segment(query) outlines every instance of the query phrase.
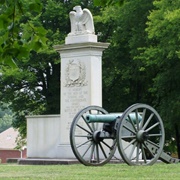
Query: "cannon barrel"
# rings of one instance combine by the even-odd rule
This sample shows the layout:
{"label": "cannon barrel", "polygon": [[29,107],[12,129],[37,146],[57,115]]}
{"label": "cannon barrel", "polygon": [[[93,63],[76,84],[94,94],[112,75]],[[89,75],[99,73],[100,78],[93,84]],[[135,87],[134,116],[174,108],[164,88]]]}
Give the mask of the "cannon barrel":
{"label": "cannon barrel", "polygon": [[[95,114],[97,115],[90,114],[86,115],[86,118],[85,119],[87,123],[91,123],[95,122],[102,123],[109,123],[115,121],[116,121],[116,119],[121,117],[122,115],[122,113],[113,114],[113,113],[111,114]],[[136,114],[134,113],[130,113],[129,116],[130,119],[136,124]],[[142,119],[142,116],[138,113],[137,115],[139,123]]]}
{"label": "cannon barrel", "polygon": [[86,116],[86,122],[90,123],[94,122],[105,123],[109,123],[115,121],[117,118],[122,116],[122,112],[121,114],[98,114],[96,115],[90,114]]}

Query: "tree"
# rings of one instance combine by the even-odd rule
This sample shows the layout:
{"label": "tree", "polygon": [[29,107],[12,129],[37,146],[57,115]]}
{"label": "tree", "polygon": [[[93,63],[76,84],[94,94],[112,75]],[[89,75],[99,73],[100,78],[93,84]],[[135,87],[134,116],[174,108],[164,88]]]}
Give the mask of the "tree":
{"label": "tree", "polygon": [[12,122],[13,116],[11,110],[9,109],[7,104],[1,103],[0,104],[1,105],[0,112],[0,133],[12,126]]}
{"label": "tree", "polygon": [[102,5],[103,6],[108,5],[106,6],[113,5],[122,5],[123,4],[125,0],[94,0],[95,5]]}
{"label": "tree", "polygon": [[[179,36],[180,38],[180,2],[176,0],[177,1],[165,0],[155,0],[154,3],[155,8],[148,17],[149,21],[147,23],[148,27],[147,29],[149,41],[149,46],[145,47],[141,55],[141,59],[143,59],[146,64],[146,68],[154,69],[155,73],[153,80],[153,86],[149,90],[154,96],[154,103],[157,107],[164,121],[166,132],[166,139],[169,143],[173,144],[177,143],[178,154],[180,159],[180,134],[179,130],[180,124],[179,120],[180,114],[180,70],[180,52],[179,47],[180,41]],[[168,145],[167,148],[172,147]]]}
{"label": "tree", "polygon": [[15,60],[23,58],[28,58],[31,50],[39,51],[41,48],[46,47],[46,42],[47,40],[45,36],[46,31],[40,23],[35,23],[37,19],[42,8],[42,4],[41,4],[40,0],[34,0],[30,1],[26,0],[1,0],[0,3],[0,63],[4,65],[9,65],[15,67],[16,65]]}
{"label": "tree", "polygon": [[[137,0],[135,1],[125,1],[123,6],[111,6],[107,7],[102,16],[103,21],[104,25],[104,30],[102,29],[102,33],[106,40],[108,40],[111,44],[105,54],[103,62],[103,106],[111,112],[112,111],[114,112],[123,111],[129,106],[134,103],[138,102],[152,104],[152,98],[150,93],[147,93],[149,87],[151,87],[152,82],[151,77],[152,73],[149,74],[149,72],[144,70],[144,62],[135,58],[140,53],[138,49],[147,45],[148,44],[147,33],[145,32],[147,17],[151,9],[153,8],[152,1]],[[105,36],[104,32],[107,32]],[[146,85],[143,83],[146,82]]]}
{"label": "tree", "polygon": [[11,128],[12,122],[12,117],[14,116],[6,114],[1,118],[0,119],[0,133],[9,128],[10,126]]}
{"label": "tree", "polygon": [[[82,8],[87,7],[92,10],[93,6],[92,1],[86,1],[88,0],[81,1],[47,0],[42,0],[40,15],[35,12],[33,13],[37,16],[33,16],[28,11],[24,11],[23,18],[17,17],[20,21],[17,21],[17,29],[16,36],[21,32],[23,37],[20,40],[24,39],[29,34],[34,33],[20,28],[22,26],[28,28],[29,23],[33,24],[35,36],[40,35],[38,33],[41,28],[44,33],[44,37],[47,41],[46,47],[40,46],[34,46],[34,43],[33,39],[22,44],[15,43],[20,39],[14,38],[12,42],[17,44],[17,49],[24,51],[23,47],[29,48],[27,52],[28,56],[18,55],[19,58],[14,59],[14,54],[9,55],[14,62],[15,60],[16,67],[4,66],[6,65],[1,66],[0,89],[1,87],[0,97],[3,102],[11,102],[11,107],[15,115],[15,119],[13,119],[13,126],[19,130],[24,138],[26,135],[26,122],[25,115],[42,114],[60,114],[60,64],[59,66],[60,59],[58,54],[53,50],[52,46],[56,44],[63,44],[65,38],[70,30],[69,13],[75,5],[80,4]],[[28,1],[27,5],[23,2],[17,0],[17,6],[13,6],[15,8],[31,8],[36,8],[36,4],[41,1],[33,1],[34,4]],[[12,8],[4,8],[8,11],[12,11]],[[12,47],[10,43],[9,45],[10,49]],[[34,47],[35,48],[31,48],[30,44]],[[3,11],[3,15],[7,11]],[[7,57],[7,53],[3,56]],[[6,4],[8,1],[4,1]],[[2,49],[2,50],[4,54],[4,49]],[[36,27],[38,27],[36,32]],[[13,5],[13,3],[9,4]]]}
{"label": "tree", "polygon": [[[63,23],[64,14],[66,14],[67,8],[62,9],[64,5],[63,3],[50,0],[51,1],[43,1],[43,13],[31,21],[31,23],[37,25],[42,25],[41,29],[46,28],[47,33],[45,38],[49,40],[47,43],[48,47],[43,52],[42,48],[41,51],[32,51],[32,49],[29,49],[29,57],[18,56],[21,58],[16,59],[16,69],[8,66],[2,66],[2,75],[0,79],[1,83],[1,91],[0,95],[3,102],[11,102],[11,107],[16,117],[13,122],[13,126],[19,129],[20,133],[25,137],[26,133],[26,124],[25,115],[36,114],[58,114],[60,110],[60,80],[59,55],[52,49],[52,45],[56,43],[61,43],[62,39],[64,39],[65,34],[64,30],[67,31],[66,27]],[[23,20],[26,22],[30,19],[31,15],[27,13]],[[25,24],[19,21],[19,27]],[[38,49],[38,46],[35,46],[36,50]],[[22,48],[22,45],[17,48]],[[25,7],[24,3],[22,7]],[[58,29],[61,28],[61,31]]]}

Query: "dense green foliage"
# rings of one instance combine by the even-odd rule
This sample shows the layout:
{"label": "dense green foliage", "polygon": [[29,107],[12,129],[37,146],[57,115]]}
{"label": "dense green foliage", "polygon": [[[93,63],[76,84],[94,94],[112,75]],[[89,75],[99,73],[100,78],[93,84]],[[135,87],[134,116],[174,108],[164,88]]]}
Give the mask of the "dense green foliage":
{"label": "dense green foliage", "polygon": [[167,0],[163,0],[159,1],[154,1],[155,10],[153,10],[148,18],[149,20],[147,23],[148,27],[146,30],[148,33],[148,37],[150,41],[149,45],[145,49],[141,57],[146,61],[146,67],[151,67],[157,73],[153,78],[153,85],[150,91],[154,96],[154,104],[158,106],[158,110],[163,118],[165,125],[167,138],[173,142],[175,136],[176,138],[176,142],[179,149],[178,151],[180,156],[180,133],[179,129],[180,125],[179,119],[180,115],[180,50],[179,46],[180,42],[180,1],[176,0],[175,1]]}
{"label": "dense green foliage", "polygon": [[106,6],[111,5],[122,5],[125,0],[94,0],[95,5],[101,5],[103,6],[108,5]]}
{"label": "dense green foliage", "polygon": [[[106,17],[108,20],[107,22],[112,30],[109,40],[111,44],[108,50],[103,66],[104,70],[103,81],[103,94],[105,94],[104,104],[105,108],[111,111],[123,111],[129,106],[134,103],[140,102],[145,103],[152,105],[152,99],[151,94],[147,93],[148,89],[151,85],[151,74],[147,75],[148,71],[143,71],[143,62],[140,60],[133,60],[139,53],[138,48],[146,46],[148,44],[147,35],[145,31],[147,19],[149,12],[152,8],[152,1],[136,0],[138,1],[129,1],[125,3],[122,7],[117,8],[113,6],[107,9],[107,13]],[[111,12],[112,16],[108,16]]]}
{"label": "dense green foliage", "polygon": [[0,133],[4,131],[10,127],[12,126],[12,118],[13,120],[12,115],[6,114],[1,118],[0,119]]}
{"label": "dense green foliage", "polygon": [[0,103],[0,133],[12,126],[12,122],[13,116],[11,110],[9,109],[7,104]]}
{"label": "dense green foliage", "polygon": [[[0,1],[0,60],[1,66],[0,89],[0,99],[4,102],[11,102],[11,108],[15,113],[16,117],[13,122],[13,126],[19,129],[22,134],[25,135],[26,129],[25,115],[36,114],[56,114],[60,112],[60,74],[59,55],[53,50],[52,46],[56,44],[63,44],[65,37],[70,31],[70,26],[68,14],[74,6],[78,4],[89,9],[92,13],[94,18],[96,33],[100,42],[110,42],[110,46],[105,52],[103,58],[103,107],[109,111],[123,111],[132,104],[137,102],[146,103],[156,108],[162,117],[166,130],[166,136],[167,144],[177,145],[180,157],[180,135],[179,131],[180,123],[178,119],[180,115],[180,51],[179,47],[180,41],[180,1],[176,0],[103,0],[104,1],[94,0],[95,6],[92,1],[82,0],[69,1],[59,0],[17,0],[13,1],[7,0]],[[17,66],[12,69],[12,65]]]}
{"label": "dense green foliage", "polygon": [[24,0],[3,0],[1,1],[0,2],[0,63],[3,64],[8,65],[15,66],[15,61],[22,58],[23,57],[27,58],[29,55],[29,51],[34,50],[39,51],[45,44],[47,39],[45,38],[46,31],[36,20],[38,17],[38,12],[42,10],[42,5],[39,0],[34,0],[30,1]]}
{"label": "dense green foliage", "polygon": [[179,155],[180,157],[180,139],[179,128],[180,124],[179,119],[180,115],[179,107],[180,109],[180,75],[179,38],[180,37],[179,30],[180,6],[179,2],[166,0],[154,1],[137,0],[135,1],[125,0],[123,6],[119,7],[115,6],[110,6],[103,11],[103,21],[106,28],[103,32],[107,32],[110,34],[105,36],[108,41],[112,43],[105,55],[103,67],[104,71],[103,78],[103,98],[103,106],[110,111],[123,111],[133,103],[139,102],[149,104],[157,109],[161,116],[165,124],[167,147],[168,150],[173,151],[173,146],[168,146],[177,144]]}

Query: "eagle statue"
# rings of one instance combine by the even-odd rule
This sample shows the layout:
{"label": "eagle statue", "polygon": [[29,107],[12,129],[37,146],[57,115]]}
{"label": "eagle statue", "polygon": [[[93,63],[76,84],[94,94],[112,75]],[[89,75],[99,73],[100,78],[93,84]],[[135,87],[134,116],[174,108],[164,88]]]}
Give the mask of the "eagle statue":
{"label": "eagle statue", "polygon": [[71,31],[69,35],[73,35],[88,34],[92,34],[96,33],[94,31],[94,25],[93,18],[91,13],[88,9],[84,8],[82,11],[81,6],[76,6],[72,9],[75,11],[72,11],[69,13],[71,25]]}

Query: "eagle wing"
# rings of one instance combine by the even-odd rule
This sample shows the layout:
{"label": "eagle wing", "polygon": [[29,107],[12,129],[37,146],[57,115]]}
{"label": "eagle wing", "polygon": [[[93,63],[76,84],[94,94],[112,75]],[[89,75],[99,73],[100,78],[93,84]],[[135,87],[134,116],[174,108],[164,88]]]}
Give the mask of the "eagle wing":
{"label": "eagle wing", "polygon": [[69,14],[71,26],[71,33],[74,34],[75,32],[76,27],[75,23],[76,21],[75,20],[76,12],[72,11],[69,13]]}
{"label": "eagle wing", "polygon": [[83,15],[81,17],[82,24],[85,24],[86,28],[86,30],[90,32],[90,33],[94,33],[94,25],[93,18],[91,13],[88,9],[84,8],[83,11]]}

